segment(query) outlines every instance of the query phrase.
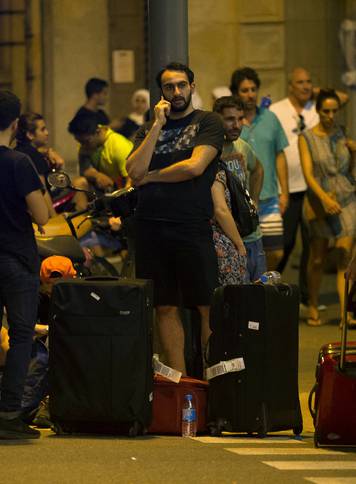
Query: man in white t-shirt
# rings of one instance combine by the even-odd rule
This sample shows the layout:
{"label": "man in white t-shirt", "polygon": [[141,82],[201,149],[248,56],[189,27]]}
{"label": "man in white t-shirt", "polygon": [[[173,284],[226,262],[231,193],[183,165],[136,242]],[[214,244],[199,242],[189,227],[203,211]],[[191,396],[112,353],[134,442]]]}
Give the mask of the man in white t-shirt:
{"label": "man in white t-shirt", "polygon": [[[301,226],[303,246],[300,265],[299,284],[301,292],[301,299],[303,303],[307,304],[306,269],[308,254],[308,246],[306,230],[302,223],[302,210],[304,197],[307,187],[302,170],[298,146],[298,136],[305,129],[310,129],[319,123],[319,117],[316,111],[313,99],[319,92],[319,88],[313,88],[309,72],[298,66],[290,73],[288,81],[289,96],[271,105],[270,109],[278,118],[288,138],[289,146],[284,150],[288,166],[289,190],[289,205],[283,217],[284,231],[284,255],[277,268],[281,273],[284,269],[295,244],[298,226]],[[337,92],[342,105],[348,101],[347,93]]]}

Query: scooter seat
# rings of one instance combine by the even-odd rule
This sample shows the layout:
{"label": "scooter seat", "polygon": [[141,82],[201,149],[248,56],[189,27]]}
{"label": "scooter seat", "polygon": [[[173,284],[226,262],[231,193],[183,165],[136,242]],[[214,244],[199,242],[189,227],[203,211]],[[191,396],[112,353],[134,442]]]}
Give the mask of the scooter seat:
{"label": "scooter seat", "polygon": [[51,256],[55,255],[59,255],[67,257],[74,263],[85,263],[85,256],[83,251],[78,240],[71,236],[64,235],[62,236],[57,236],[53,237],[47,236],[36,236],[36,240],[39,254],[42,259]]}

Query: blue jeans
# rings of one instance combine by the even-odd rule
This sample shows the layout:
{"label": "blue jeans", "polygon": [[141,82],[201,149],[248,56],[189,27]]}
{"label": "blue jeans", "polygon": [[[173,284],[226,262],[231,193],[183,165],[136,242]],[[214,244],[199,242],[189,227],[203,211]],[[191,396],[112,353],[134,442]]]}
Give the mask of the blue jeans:
{"label": "blue jeans", "polygon": [[246,248],[247,254],[247,274],[248,282],[253,282],[260,278],[263,273],[267,271],[266,261],[265,254],[263,247],[262,238],[252,242],[244,242]]}
{"label": "blue jeans", "polygon": [[10,346],[6,359],[1,387],[0,406],[0,412],[16,412],[20,410],[25,381],[31,356],[32,343],[38,308],[39,275],[31,272],[13,256],[8,254],[0,254],[0,328],[3,314],[3,307],[6,307],[9,330]]}

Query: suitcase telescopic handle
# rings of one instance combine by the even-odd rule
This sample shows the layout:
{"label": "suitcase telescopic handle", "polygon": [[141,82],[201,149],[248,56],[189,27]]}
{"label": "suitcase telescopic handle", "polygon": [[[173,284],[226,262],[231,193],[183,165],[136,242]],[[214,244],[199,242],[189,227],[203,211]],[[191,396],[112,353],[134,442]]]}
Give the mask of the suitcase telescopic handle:
{"label": "suitcase telescopic handle", "polygon": [[340,370],[343,371],[345,367],[346,352],[347,344],[347,335],[348,325],[347,321],[348,311],[349,284],[349,278],[347,274],[345,274],[344,300],[343,303],[342,327],[341,350],[339,365]]}
{"label": "suitcase telescopic handle", "polygon": [[98,276],[92,275],[94,276],[86,276],[84,279],[87,281],[118,281],[120,278],[116,276]]}

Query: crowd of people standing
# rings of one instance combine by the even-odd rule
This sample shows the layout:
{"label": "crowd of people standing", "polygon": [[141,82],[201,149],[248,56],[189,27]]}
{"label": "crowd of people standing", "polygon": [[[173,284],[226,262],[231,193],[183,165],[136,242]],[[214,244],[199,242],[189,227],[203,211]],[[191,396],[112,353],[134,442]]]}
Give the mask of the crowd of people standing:
{"label": "crowd of people standing", "polygon": [[[197,307],[201,317],[201,342],[204,355],[210,335],[209,310],[214,289],[220,285],[254,282],[268,269],[283,271],[295,244],[298,227],[302,230],[303,248],[300,269],[301,300],[308,308],[307,323],[313,327],[321,324],[318,308],[318,297],[326,251],[332,240],[337,250],[337,284],[341,305],[343,278],[353,251],[356,228],[355,207],[356,143],[348,138],[336,119],[337,112],[347,101],[346,93],[313,88],[309,73],[303,68],[294,69],[289,77],[288,97],[267,107],[257,104],[261,82],[257,72],[249,67],[238,69],[231,76],[230,94],[216,98],[212,112],[194,108],[192,98],[195,91],[194,73],[187,65],[171,62],[159,72],[156,79],[162,96],[154,106],[152,118],[146,122],[149,100],[148,91],[140,90],[133,95],[133,112],[120,122],[111,119],[103,109],[108,93],[108,82],[91,78],[86,85],[86,101],[70,122],[68,129],[80,145],[78,187],[89,187],[102,192],[117,186],[135,186],[138,190],[138,202],[135,213],[135,252],[137,277],[153,279],[158,331],[168,365],[186,374],[184,355],[184,334],[179,307]],[[48,144],[48,133],[43,117],[32,113],[20,116],[20,101],[11,93],[3,90],[0,94],[0,155],[3,171],[0,194],[0,310],[5,307],[8,315],[10,344],[5,361],[0,400],[0,438],[37,438],[39,434],[21,420],[20,402],[31,351],[33,331],[36,319],[39,267],[31,221],[43,226],[54,213],[45,178],[49,166],[63,167],[63,160]],[[230,173],[238,179],[242,187],[249,192],[259,215],[259,223],[252,232],[242,238],[232,212],[232,195],[227,182]],[[355,274],[355,262],[347,270],[352,278]],[[14,137],[19,141],[15,150],[9,148]]]}

